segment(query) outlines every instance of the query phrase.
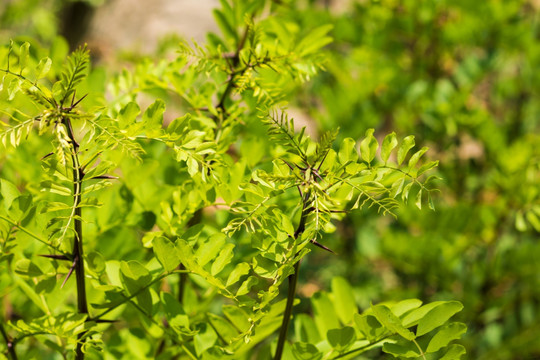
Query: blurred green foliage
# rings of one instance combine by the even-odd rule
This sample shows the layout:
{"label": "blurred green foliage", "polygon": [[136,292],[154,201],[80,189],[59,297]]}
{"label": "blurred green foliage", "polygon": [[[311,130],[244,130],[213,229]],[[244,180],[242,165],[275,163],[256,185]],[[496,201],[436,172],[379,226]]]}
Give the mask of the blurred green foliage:
{"label": "blurred green foliage", "polygon": [[339,126],[347,136],[359,137],[366,127],[395,130],[399,134],[412,133],[431,148],[427,155],[440,160],[439,170],[441,195],[436,201],[437,212],[420,212],[411,207],[400,211],[397,221],[377,220],[371,212],[353,215],[339,231],[346,239],[337,253],[349,254],[347,264],[337,263],[327,275],[327,280],[336,274],[336,268],[361,285],[357,294],[365,304],[374,297],[383,299],[416,296],[422,299],[452,298],[463,302],[465,308],[460,318],[470,327],[465,339],[470,359],[520,359],[540,357],[540,343],[536,340],[540,333],[540,184],[540,81],[538,69],[540,65],[540,4],[536,1],[381,1],[357,1],[341,15],[322,9],[305,13],[297,19],[306,25],[323,19],[334,24],[334,41],[330,46],[327,72],[313,80],[311,90],[302,94],[302,103],[323,129]]}
{"label": "blurred green foliage", "polygon": [[[463,303],[464,309],[458,316],[469,328],[462,341],[471,359],[526,359],[540,356],[540,198],[540,28],[540,4],[534,0],[438,1],[391,0],[345,2],[344,9],[329,1],[283,2],[280,16],[296,26],[285,30],[293,34],[325,24],[333,24],[332,41],[325,49],[325,71],[313,76],[306,86],[300,87],[289,81],[280,89],[293,104],[314,119],[310,126],[320,131],[341,128],[341,136],[359,139],[368,128],[375,128],[377,133],[396,131],[399,135],[416,134],[417,142],[431,147],[426,156],[441,161],[438,169],[440,194],[435,200],[436,212],[420,211],[412,205],[399,209],[397,219],[378,216],[375,208],[349,214],[325,241],[339,256],[313,251],[302,265],[299,310],[310,309],[309,297],[316,291],[331,288],[333,279],[341,275],[352,284],[355,300],[364,310],[372,303],[416,297],[426,302],[453,299]],[[140,260],[144,256],[132,242],[115,249],[105,244],[121,244],[124,238],[136,237],[139,230],[152,228],[155,221],[150,214],[188,174],[174,175],[177,164],[171,161],[158,168],[157,161],[164,151],[160,146],[149,147],[144,169],[124,166],[127,181],[119,191],[108,193],[110,200],[127,210],[99,214],[94,231],[103,256]],[[65,43],[57,37],[59,2],[19,1],[2,3],[0,38],[5,45],[9,37],[32,38],[32,49],[56,44],[60,58],[68,52]],[[39,177],[38,168],[17,166],[33,160],[32,149],[44,145],[44,140],[31,138],[32,145],[25,145],[6,162],[6,154],[0,154],[2,177],[30,179]],[[130,343],[145,346],[137,329],[115,335],[110,343]],[[103,73],[95,72],[88,86],[98,93],[104,86]],[[256,136],[246,138],[239,151],[257,153]],[[148,181],[164,183],[159,192],[149,194],[143,190]],[[311,321],[302,316],[295,326],[297,341],[306,341],[301,334],[302,323]],[[140,79],[145,75],[152,62],[138,64]],[[155,97],[159,89],[148,85],[145,90]],[[196,298],[188,298],[186,306],[196,307]],[[130,86],[130,75],[118,81]],[[32,253],[32,242],[28,241],[27,253]],[[185,102],[179,101],[178,108],[186,107]],[[121,97],[110,88],[116,100]],[[15,294],[12,303],[22,297]],[[211,35],[209,41],[219,41]]]}

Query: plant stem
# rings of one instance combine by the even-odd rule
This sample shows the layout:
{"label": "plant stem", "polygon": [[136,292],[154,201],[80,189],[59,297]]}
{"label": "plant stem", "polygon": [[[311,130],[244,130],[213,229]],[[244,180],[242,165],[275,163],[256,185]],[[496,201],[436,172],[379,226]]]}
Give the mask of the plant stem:
{"label": "plant stem", "polygon": [[57,246],[55,246],[51,244],[37,235],[33,233],[18,223],[11,219],[7,217],[0,215],[0,219],[5,221],[28,235],[36,240],[58,252],[62,253],[64,255],[69,255],[63,251]]}
{"label": "plant stem", "polygon": [[295,297],[300,261],[298,261],[294,266],[294,273],[288,277],[289,283],[288,293],[286,307],[284,314],[279,336],[275,355],[274,359],[279,360],[281,359],[290,321],[292,314],[292,310]]}
{"label": "plant stem", "polygon": [[421,355],[424,360],[426,360],[426,357],[422,349],[418,343],[414,338],[413,340],[412,340],[417,347],[420,352]]}
{"label": "plant stem", "polygon": [[0,324],[0,331],[2,335],[6,342],[6,346],[8,351],[9,357],[12,360],[16,360],[18,359],[15,351],[15,343],[10,339],[5,330],[3,324]]}
{"label": "plant stem", "polygon": [[[185,272],[181,272],[179,275],[179,284],[178,299],[179,303],[183,305],[183,300],[185,291],[186,283],[188,278],[188,274]],[[185,270],[186,270],[185,266],[181,263],[178,268],[180,271]]]}
{"label": "plant stem", "polygon": [[[185,305],[183,301],[187,282],[188,278],[188,273],[186,269],[185,265],[181,263],[178,267],[179,272],[178,295],[178,300],[180,304]],[[197,224],[201,223],[203,212],[203,208],[201,207],[194,212],[192,217],[189,220],[187,224],[187,229]]]}
{"label": "plant stem", "polygon": [[[68,133],[69,138],[71,142],[73,151],[71,155],[73,167],[73,193],[75,213],[74,221],[75,235],[72,255],[74,262],[77,292],[77,308],[79,314],[88,314],[85,279],[83,252],[82,211],[80,205],[82,198],[82,182],[84,174],[81,168],[78,152],[79,146],[74,137],[71,121],[67,118],[64,118],[63,121]],[[82,349],[84,343],[83,339],[85,332],[78,334],[78,340],[76,348],[76,359],[81,360],[85,358]]]}
{"label": "plant stem", "polygon": [[225,102],[230,94],[234,86],[234,80],[238,77],[243,75],[243,72],[248,68],[244,69],[240,74],[235,73],[236,69],[240,62],[240,51],[244,48],[249,32],[251,26],[247,25],[242,36],[237,45],[236,50],[232,58],[231,70],[232,72],[229,78],[225,89],[220,98],[216,108],[221,110],[225,113]]}
{"label": "plant stem", "polygon": [[348,351],[340,354],[332,358],[331,360],[342,359],[340,358],[346,357],[357,352],[365,350],[389,338],[393,336],[394,336],[394,334],[390,334],[381,338],[380,339],[363,346]]}
{"label": "plant stem", "polygon": [[[299,271],[300,260],[294,264],[294,273],[288,276],[289,284],[286,306],[278,339],[274,360],[281,360],[290,321],[292,314],[292,310],[295,297]],[[294,234],[295,241],[304,231],[307,218],[309,214],[309,206],[307,206],[309,201],[309,193],[303,194],[299,189],[303,204],[301,216],[298,226]]]}

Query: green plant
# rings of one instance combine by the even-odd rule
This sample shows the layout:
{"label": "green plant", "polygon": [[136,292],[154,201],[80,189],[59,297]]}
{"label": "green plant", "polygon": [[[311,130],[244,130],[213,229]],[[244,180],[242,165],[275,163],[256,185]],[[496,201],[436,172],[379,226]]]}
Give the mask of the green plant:
{"label": "green plant", "polygon": [[[322,48],[330,42],[328,25],[305,31],[296,26],[286,8],[262,1],[223,3],[215,16],[225,36],[210,35],[207,47],[181,45],[180,55],[173,60],[140,60],[131,72],[123,71],[110,82],[108,98],[98,72],[89,71],[88,53],[83,47],[73,53],[63,65],[31,53],[28,42],[4,47],[2,104],[6,127],[0,135],[6,154],[0,190],[3,280],[1,292],[11,294],[10,304],[18,304],[2,329],[7,356],[14,358],[24,350],[29,358],[46,348],[67,358],[72,351],[76,358],[122,357],[212,359],[235,358],[300,358],[351,358],[378,348],[397,357],[459,359],[465,349],[459,345],[446,346],[466,331],[462,323],[446,323],[462,306],[455,301],[424,304],[419,300],[374,305],[360,315],[350,284],[340,277],[333,280],[331,293],[320,292],[312,297],[313,318],[303,314],[294,321],[296,341],[290,347],[286,341],[300,275],[300,263],[312,249],[331,251],[324,234],[335,232],[336,223],[358,208],[373,207],[383,214],[393,214],[399,201],[414,196],[417,207],[431,203],[432,177],[422,178],[439,163],[420,161],[427,148],[411,153],[415,137],[407,136],[400,143],[394,133],[386,136],[380,145],[371,128],[357,147],[354,139],[345,138],[334,148],[337,131],[326,132],[315,142],[293,124],[282,105],[306,80],[316,75],[324,63]],[[13,168],[26,157],[31,170]],[[278,296],[288,278],[287,297]],[[29,135],[37,122],[39,137]],[[67,279],[75,272],[75,288]],[[35,153],[43,156],[40,170]]]}
{"label": "green plant", "polygon": [[325,73],[315,79],[302,94],[303,104],[318,104],[308,112],[324,130],[340,125],[343,133],[356,137],[370,127],[385,131],[390,128],[400,134],[414,133],[419,142],[430,147],[429,154],[442,161],[436,171],[445,180],[439,183],[442,195],[435,200],[437,212],[418,211],[412,206],[399,208],[397,221],[390,223],[369,211],[353,213],[339,230],[346,240],[335,250],[352,255],[330,263],[334,271],[319,275],[328,278],[338,273],[354,283],[363,283],[363,294],[356,297],[366,306],[371,299],[398,299],[413,297],[434,301],[449,296],[463,303],[465,309],[459,316],[469,327],[463,342],[471,359],[518,359],[540,357],[540,344],[533,340],[538,337],[539,309],[538,265],[534,258],[539,252],[537,217],[540,198],[536,179],[540,176],[538,141],[540,108],[538,99],[539,85],[537,69],[540,63],[538,37],[538,5],[530,1],[497,2],[443,1],[438,2],[390,1],[354,2],[344,14],[321,8],[303,13],[302,24],[323,20],[335,24],[334,37]]}

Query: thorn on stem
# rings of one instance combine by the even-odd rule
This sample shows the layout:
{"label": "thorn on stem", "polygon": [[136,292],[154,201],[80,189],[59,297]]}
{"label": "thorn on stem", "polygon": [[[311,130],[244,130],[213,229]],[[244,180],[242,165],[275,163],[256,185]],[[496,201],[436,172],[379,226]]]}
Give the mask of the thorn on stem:
{"label": "thorn on stem", "polygon": [[76,88],[73,93],[72,99],[71,102],[71,108],[69,109],[73,109],[74,105],[73,105],[75,100],[76,92]]}
{"label": "thorn on stem", "polygon": [[68,273],[61,286],[62,289],[63,287],[72,274],[74,270],[79,258],[78,259],[78,256],[74,258],[72,265]]}
{"label": "thorn on stem", "polygon": [[43,156],[40,160],[42,161],[54,154],[54,152],[51,152]]}
{"label": "thorn on stem", "polygon": [[73,104],[73,102],[69,110],[71,111],[72,110],[84,99],[88,96],[88,93],[86,94],[79,99],[78,101]]}
{"label": "thorn on stem", "polygon": [[71,260],[70,258],[65,255],[61,255],[47,254],[42,254],[38,256],[58,260]]}
{"label": "thorn on stem", "polygon": [[89,321],[95,321],[97,323],[114,323],[118,322],[118,320],[114,320],[100,319],[92,320],[94,319],[89,319]]}
{"label": "thorn on stem", "polygon": [[334,251],[327,247],[321,244],[314,239],[310,240],[310,242],[316,246],[321,248],[335,255],[337,254]]}
{"label": "thorn on stem", "polygon": [[118,179],[118,177],[110,175],[99,175],[101,176],[96,176],[89,179],[107,179],[114,180]]}
{"label": "thorn on stem", "polygon": [[280,159],[292,170],[294,170],[294,168],[292,164],[291,164],[287,161],[283,159]]}

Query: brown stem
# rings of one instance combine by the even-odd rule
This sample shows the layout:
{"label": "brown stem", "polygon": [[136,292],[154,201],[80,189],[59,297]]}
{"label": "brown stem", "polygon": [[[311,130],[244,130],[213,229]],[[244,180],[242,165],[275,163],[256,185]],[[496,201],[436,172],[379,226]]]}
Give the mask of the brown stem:
{"label": "brown stem", "polygon": [[[297,281],[298,281],[300,260],[294,264],[294,273],[288,276],[289,284],[286,306],[278,339],[274,360],[281,360],[288,330],[289,325],[292,314],[292,310],[296,293]],[[295,240],[297,240],[305,230],[305,226],[310,210],[308,205],[309,201],[309,192],[304,194],[300,191],[303,206],[300,221],[294,235]]]}
{"label": "brown stem", "polygon": [[288,277],[289,283],[288,294],[287,298],[286,307],[283,318],[277,345],[274,360],[281,360],[290,321],[292,314],[292,310],[294,302],[296,291],[300,261],[298,261],[294,266],[294,273]]}
{"label": "brown stem", "polygon": [[[77,293],[77,309],[79,314],[88,314],[85,279],[83,252],[82,213],[80,205],[82,198],[82,183],[84,174],[81,168],[78,153],[79,146],[74,137],[71,121],[67,118],[64,118],[63,122],[66,127],[68,135],[72,145],[73,151],[71,155],[73,167],[73,193],[75,212],[74,224],[75,232],[72,255],[74,261]],[[78,340],[76,348],[76,359],[80,360],[84,359],[84,354],[82,350],[84,343],[83,339],[85,332],[78,334]]]}
{"label": "brown stem", "polygon": [[[179,273],[178,296],[178,300],[183,306],[183,302],[185,291],[186,285],[188,278],[188,274],[186,271],[182,271]],[[199,208],[198,210],[194,212],[192,217],[189,220],[187,224],[187,229],[201,222],[203,213],[203,208]],[[182,263],[178,266],[178,270],[186,270],[186,267]]]}
{"label": "brown stem", "polygon": [[[225,102],[233,88],[235,79],[239,74],[234,69],[239,65],[240,59],[240,52],[243,48],[247,39],[249,32],[249,25],[247,25],[243,35],[238,44],[235,53],[231,56],[232,60],[231,68],[232,72],[228,80],[225,90],[220,98],[216,108],[221,109],[223,112],[225,109]],[[242,72],[240,76],[244,73]]]}
{"label": "brown stem", "polygon": [[17,355],[15,351],[15,344],[13,340],[9,338],[4,328],[3,324],[0,324],[0,332],[6,342],[7,352],[8,350],[9,358],[12,360],[16,360],[18,359]]}
{"label": "brown stem", "polygon": [[[183,302],[186,284],[188,278],[188,274],[184,272],[183,272],[179,274],[179,283],[178,300],[183,306]],[[181,263],[178,268],[180,270],[184,270],[186,269],[184,265],[184,264]]]}

